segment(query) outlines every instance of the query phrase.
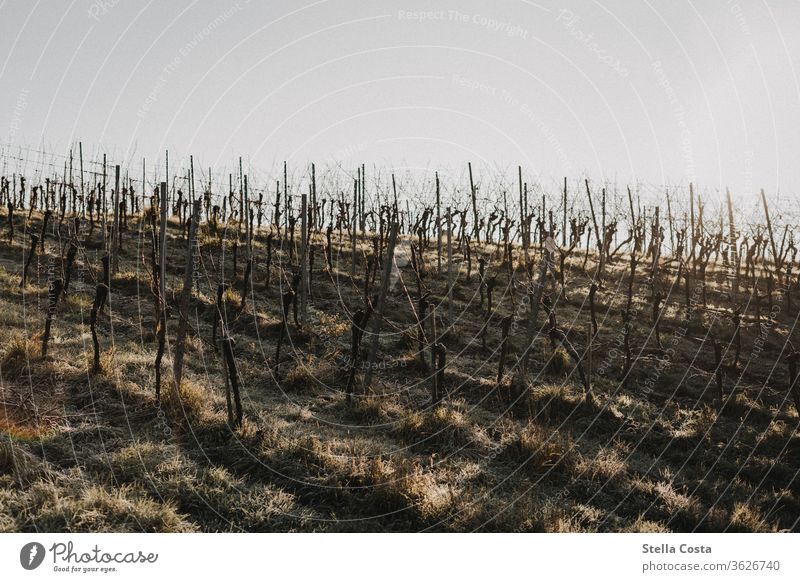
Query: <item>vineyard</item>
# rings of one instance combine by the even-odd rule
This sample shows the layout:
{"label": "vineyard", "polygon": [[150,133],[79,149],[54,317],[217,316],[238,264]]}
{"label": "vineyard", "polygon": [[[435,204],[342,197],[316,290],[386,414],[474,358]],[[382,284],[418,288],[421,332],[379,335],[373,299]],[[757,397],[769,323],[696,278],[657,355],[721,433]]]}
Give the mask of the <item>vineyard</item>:
{"label": "vineyard", "polygon": [[279,167],[271,177],[255,179],[242,165],[224,173],[195,168],[194,160],[164,160],[157,170],[84,160],[82,148],[53,167],[3,172],[0,197],[0,531],[640,531],[797,531],[800,527],[800,355],[796,325],[800,295],[795,223],[762,192],[753,198],[758,220],[749,220],[726,193],[709,196],[688,185],[655,196],[582,178],[544,187],[517,169],[512,176],[493,176],[475,166],[413,180],[366,168]]}

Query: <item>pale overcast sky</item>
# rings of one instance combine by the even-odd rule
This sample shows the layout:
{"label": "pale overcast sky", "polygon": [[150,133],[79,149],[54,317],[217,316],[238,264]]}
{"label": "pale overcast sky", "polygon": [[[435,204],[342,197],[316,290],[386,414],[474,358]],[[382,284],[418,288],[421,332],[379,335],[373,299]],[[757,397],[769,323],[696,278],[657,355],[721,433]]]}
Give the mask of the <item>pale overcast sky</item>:
{"label": "pale overcast sky", "polygon": [[695,182],[712,191],[729,185],[739,197],[762,188],[789,201],[800,185],[800,4],[795,1],[709,1],[531,2],[525,0],[404,2],[329,0],[307,1],[113,0],[7,0],[0,3],[0,124],[6,154],[20,146],[63,151],[79,139],[93,153],[99,145],[118,159],[162,156],[166,147],[177,156],[194,154],[204,167],[228,164],[240,154],[254,167],[269,168],[285,158],[295,165],[337,159],[350,166],[358,163],[429,168],[475,163],[507,169],[512,178],[518,163],[545,181],[564,176],[661,184]]}

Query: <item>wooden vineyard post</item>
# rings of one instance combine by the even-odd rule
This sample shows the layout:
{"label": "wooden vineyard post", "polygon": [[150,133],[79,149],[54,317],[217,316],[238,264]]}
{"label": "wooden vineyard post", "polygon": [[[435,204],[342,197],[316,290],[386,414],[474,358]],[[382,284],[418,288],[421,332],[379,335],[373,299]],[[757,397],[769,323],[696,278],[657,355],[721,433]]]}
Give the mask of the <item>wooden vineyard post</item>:
{"label": "wooden vineyard post", "polygon": [[[245,230],[247,227],[247,223],[246,211],[243,187],[243,176],[242,159],[240,155],[239,160],[239,211],[237,227],[237,235],[239,235],[241,231],[242,222],[245,221]],[[191,195],[191,188],[190,193]]]}
{"label": "wooden vineyard post", "polygon": [[394,221],[398,221],[398,224],[402,219],[401,214],[399,210],[398,202],[398,198],[396,186],[395,174],[393,172],[391,176],[392,180],[392,189],[393,195],[392,216]]}
{"label": "wooden vineyard post", "polygon": [[[438,333],[436,319],[436,303],[434,302],[430,304],[431,334],[431,339],[430,343],[432,367],[436,370],[436,345],[438,341]],[[435,376],[433,376],[434,388],[435,390],[436,381]]]}
{"label": "wooden vineyard post", "polygon": [[567,178],[565,175],[564,179],[563,194],[563,203],[562,226],[562,246],[566,248],[567,242]]}
{"label": "wooden vineyard post", "polygon": [[652,297],[652,314],[653,328],[656,340],[656,344],[659,349],[663,349],[660,333],[661,307],[663,299],[662,293],[658,290],[654,290]]}
{"label": "wooden vineyard post", "polygon": [[591,399],[591,383],[593,364],[592,357],[593,359],[593,343],[594,331],[592,322],[590,322],[587,327],[587,367],[586,378],[585,397],[587,404]]}
{"label": "wooden vineyard post", "polygon": [[114,248],[114,260],[113,264],[115,276],[119,271],[119,252],[122,247],[122,235],[121,228],[122,217],[120,216],[121,210],[120,203],[125,204],[120,201],[119,164],[114,167],[114,237],[111,241],[111,244]]}
{"label": "wooden vineyard post", "polygon": [[280,219],[281,215],[281,198],[280,181],[276,181],[275,202],[274,206],[273,223],[279,236],[281,232],[281,223]]}
{"label": "wooden vineyard post", "polygon": [[[142,213],[144,215],[145,211],[147,195],[146,187],[146,160],[143,156],[142,161],[142,169],[141,192],[140,192]],[[136,209],[138,214],[139,209],[138,203]]]}
{"label": "wooden vineyard post", "polygon": [[85,218],[86,203],[85,196],[84,170],[83,165],[82,142],[79,141],[79,158],[80,178],[81,206],[81,216]]}
{"label": "wooden vineyard post", "polygon": [[[308,234],[307,211],[307,195],[302,193],[301,200],[301,244],[300,267],[300,321],[304,326],[307,321],[308,269]],[[354,218],[354,229],[356,222]]]}
{"label": "wooden vineyard post", "polygon": [[289,212],[290,206],[288,190],[288,178],[287,163],[288,162],[284,161],[283,168],[283,178],[284,176],[283,185],[284,211],[284,233],[288,232],[289,224]]}
{"label": "wooden vineyard post", "polygon": [[45,242],[46,238],[47,230],[50,220],[53,211],[48,209],[45,212],[43,216],[40,242],[40,252],[43,254],[45,251]]}
{"label": "wooden vineyard post", "polygon": [[8,217],[8,225],[9,229],[8,238],[9,245],[13,243],[14,235],[14,206],[13,202],[9,200],[7,203]]}
{"label": "wooden vineyard post", "polygon": [[119,268],[119,258],[120,218],[120,194],[119,190],[120,186],[120,166],[115,164],[115,188],[113,200],[113,209],[114,215],[112,227],[113,230],[109,246],[109,250],[112,258],[112,274],[117,275]]}
{"label": "wooden vineyard post", "polygon": [[651,241],[652,249],[651,280],[651,286],[655,289],[657,282],[657,278],[659,270],[659,266],[661,243],[661,239],[660,235],[661,231],[660,226],[660,207],[657,206],[655,210],[653,229],[653,236]]}
{"label": "wooden vineyard post", "polygon": [[365,164],[362,163],[361,170],[361,185],[360,192],[361,190],[360,201],[360,207],[359,211],[360,215],[360,220],[359,227],[363,237],[366,230],[365,223],[365,187],[366,183],[365,174]]}
{"label": "wooden vineyard post", "polygon": [[473,229],[476,247],[480,244],[480,229],[479,225],[476,194],[476,190],[474,185],[471,161],[468,165],[471,197],[472,203],[474,224]]}
{"label": "wooden vineyard post", "polygon": [[724,387],[724,377],[722,363],[722,350],[720,345],[716,338],[712,336],[712,340],[715,360],[715,378],[717,386],[718,394],[720,401],[720,408],[724,405],[725,400]]}
{"label": "wooden vineyard post", "polygon": [[55,279],[50,285],[48,295],[48,303],[44,331],[42,339],[42,343],[41,354],[43,359],[47,359],[48,346],[51,328],[52,320],[54,314],[63,288],[63,283],[61,279]]}
{"label": "wooden vineyard post", "polygon": [[25,262],[21,279],[19,286],[24,288],[27,280],[27,276],[30,265],[37,252],[37,247],[39,240],[38,235],[32,233],[30,236],[30,246],[27,258]]}
{"label": "wooden vineyard post", "polygon": [[689,243],[690,247],[689,252],[689,257],[691,262],[692,272],[692,279],[696,279],[696,253],[695,248],[697,239],[696,236],[695,217],[694,208],[694,192],[693,185],[690,181],[689,187],[690,195],[690,233],[691,237]]}
{"label": "wooden vineyard post", "polygon": [[520,208],[519,215],[520,213],[520,229],[524,260],[526,269],[529,261],[529,235],[526,231],[524,196],[524,186],[522,180],[522,167],[518,165],[519,204]]}
{"label": "wooden vineyard post", "polygon": [[512,314],[504,317],[501,323],[501,345],[497,379],[497,384],[500,385],[502,380],[505,369],[505,365],[508,353],[509,332],[513,319]]}
{"label": "wooden vineyard post", "polygon": [[603,271],[603,267],[607,258],[608,245],[610,240],[607,241],[607,225],[606,202],[606,189],[602,187],[601,192],[601,240],[602,242],[600,250],[601,255],[600,256],[601,272]]}
{"label": "wooden vineyard post", "polygon": [[732,321],[734,325],[734,330],[733,343],[735,348],[733,369],[738,369],[741,355],[741,313],[738,306],[734,308],[732,316]]}
{"label": "wooden vineyard post", "polygon": [[629,375],[632,369],[632,356],[630,344],[631,321],[630,312],[625,308],[621,313],[623,325],[623,343],[625,359],[624,360],[624,367],[622,373],[622,379],[623,387],[627,387],[629,382]]}
{"label": "wooden vineyard post", "polygon": [[385,310],[386,301],[394,258],[394,252],[398,231],[397,213],[394,213],[393,220],[388,241],[380,289],[376,307],[376,315],[371,321],[371,331],[372,335],[367,354],[364,387],[365,392],[369,390],[371,385],[373,372],[372,364],[377,351],[379,340],[380,328]]}
{"label": "wooden vineyard post", "polygon": [[[234,427],[234,416],[231,389],[231,383],[228,371],[228,368],[225,350],[223,346],[222,363],[223,378],[225,383],[226,408],[227,414],[227,422],[230,427]],[[225,343],[227,339],[227,335],[220,339],[220,343]]]}
{"label": "wooden vineyard post", "polygon": [[155,363],[155,395],[156,401],[160,401],[161,389],[161,364],[166,345],[166,330],[167,324],[166,301],[166,233],[167,211],[167,182],[160,182],[160,189],[161,198],[160,205],[160,211],[161,217],[160,221],[159,248],[159,286],[157,299],[158,303],[158,323],[156,328],[158,345]]}
{"label": "wooden vineyard post", "polygon": [[173,371],[175,382],[175,389],[179,391],[182,378],[183,362],[185,347],[185,336],[188,325],[189,307],[192,292],[194,269],[194,254],[197,241],[197,233],[202,201],[197,197],[193,202],[193,207],[189,229],[189,233],[185,263],[183,287],[180,299],[178,328],[176,337],[175,356],[173,364]]}
{"label": "wooden vineyard post", "polygon": [[108,294],[108,288],[105,284],[101,283],[96,286],[96,292],[90,315],[90,327],[92,336],[94,352],[93,369],[93,373],[96,374],[100,372],[100,348],[96,329],[97,317],[99,311],[102,307]]}
{"label": "wooden vineyard post", "polygon": [[[253,226],[251,218],[252,214],[252,210],[249,197],[248,184],[248,178],[245,174],[243,178],[244,182],[243,190],[244,202],[244,212],[243,219],[245,223],[246,251],[247,263],[250,264],[252,257],[252,250]],[[194,188],[192,185],[192,191]]]}
{"label": "wooden vineyard post", "polygon": [[70,242],[67,254],[65,265],[65,274],[64,287],[63,292],[67,296],[75,259],[78,249],[78,245],[76,244],[77,236]]}
{"label": "wooden vineyard post", "polygon": [[106,192],[106,178],[107,174],[106,169],[106,154],[103,154],[103,160],[102,183],[100,195],[101,195],[101,202],[100,206],[102,214],[101,216],[102,236],[102,241],[104,250],[108,251],[107,232],[107,215]]}
{"label": "wooden vineyard post", "polygon": [[442,237],[441,218],[440,195],[440,184],[438,174],[438,172],[435,173],[436,195],[436,217],[437,239],[437,260],[438,274],[441,275],[442,269]]}
{"label": "wooden vineyard post", "polygon": [[417,323],[418,329],[419,355],[422,369],[427,370],[427,363],[425,355],[425,345],[427,341],[425,334],[424,322],[429,304],[427,294],[420,296],[418,303]]}
{"label": "wooden vineyard post", "polygon": [[211,343],[215,351],[218,351],[217,340],[217,330],[220,329],[221,333],[225,336],[224,305],[223,307],[225,285],[221,283],[217,285],[215,309],[212,315],[212,322]]}
{"label": "wooden vineyard post", "polygon": [[674,253],[675,245],[675,238],[673,222],[673,218],[671,206],[671,201],[668,189],[665,193],[667,208],[668,220],[670,236],[670,247],[671,253]]}
{"label": "wooden vineyard post", "polygon": [[315,168],[315,164],[311,163],[311,194],[310,203],[311,211],[309,228],[312,232],[317,229],[317,198]]}
{"label": "wooden vineyard post", "polygon": [[433,372],[430,377],[431,381],[431,403],[434,405],[438,404],[441,400],[439,391],[438,380],[437,355],[437,349],[440,344],[436,343],[431,343],[431,353]]}
{"label": "wooden vineyard post", "polygon": [[160,275],[159,279],[160,289],[160,298],[163,305],[166,300],[166,233],[168,217],[168,195],[166,182],[161,182],[160,187],[160,205],[159,244],[159,269]]}
{"label": "wooden vineyard post", "polygon": [[729,265],[733,272],[733,277],[731,278],[732,294],[732,301],[735,306],[738,302],[739,284],[739,262],[736,242],[737,238],[734,220],[733,206],[731,197],[730,190],[726,189],[729,229]]}
{"label": "wooden vineyard post", "polygon": [[289,334],[288,327],[289,326],[288,319],[289,308],[294,301],[295,297],[294,291],[290,288],[285,292],[283,293],[281,298],[282,314],[281,326],[276,347],[275,364],[275,370],[276,376],[279,372],[280,366],[280,354],[284,336]]}
{"label": "wooden vineyard post", "polygon": [[358,181],[354,179],[352,221],[351,228],[351,267],[350,272],[351,278],[355,278],[357,249],[357,228],[356,223],[357,219]]}
{"label": "wooden vineyard post", "polygon": [[352,403],[352,395],[354,390],[356,371],[357,371],[361,340],[363,336],[364,329],[369,319],[369,312],[359,308],[354,314],[352,318],[351,333],[352,333],[350,363],[350,371],[346,388],[346,402]]}
{"label": "wooden vineyard post", "polygon": [[634,240],[634,244],[632,252],[635,253],[639,250],[638,247],[639,238],[637,234],[637,227],[636,214],[634,209],[633,198],[631,190],[628,185],[627,192],[629,205],[630,217],[630,223],[631,235]]}
{"label": "wooden vineyard post", "polygon": [[[226,379],[230,386],[233,396],[235,411],[234,429],[241,428],[243,420],[243,414],[239,386],[239,377],[234,355],[233,348],[234,340],[229,336],[224,336],[221,341],[226,373]],[[232,415],[229,406],[228,411],[228,418],[230,419]],[[229,389],[226,384],[226,391]],[[230,401],[228,397],[228,405]]]}
{"label": "wooden vineyard post", "polygon": [[435,342],[432,347],[435,372],[432,376],[432,403],[436,404],[440,403],[444,394],[444,374],[446,363],[446,347],[441,342]]}
{"label": "wooden vineyard post", "polygon": [[356,169],[357,170],[356,185],[357,185],[355,198],[354,221],[354,229],[358,230],[358,228],[360,217],[360,208],[362,204],[363,196],[363,188],[361,172],[361,169],[357,164]]}
{"label": "wooden vineyard post", "polygon": [[452,268],[453,264],[452,255],[452,231],[451,208],[447,207],[447,281],[448,318],[452,326],[453,319],[453,273]]}

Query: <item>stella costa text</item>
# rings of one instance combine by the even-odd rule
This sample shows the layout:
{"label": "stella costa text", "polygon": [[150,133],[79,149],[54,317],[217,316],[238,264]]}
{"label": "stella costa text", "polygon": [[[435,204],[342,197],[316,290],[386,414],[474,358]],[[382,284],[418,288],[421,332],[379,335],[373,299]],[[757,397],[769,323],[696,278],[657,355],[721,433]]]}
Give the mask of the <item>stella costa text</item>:
{"label": "stella costa text", "polygon": [[694,546],[687,544],[680,544],[676,550],[676,546],[668,544],[653,545],[649,544],[642,544],[642,553],[646,554],[651,553],[663,554],[686,553],[692,554],[699,553],[710,554],[712,551],[710,546]]}

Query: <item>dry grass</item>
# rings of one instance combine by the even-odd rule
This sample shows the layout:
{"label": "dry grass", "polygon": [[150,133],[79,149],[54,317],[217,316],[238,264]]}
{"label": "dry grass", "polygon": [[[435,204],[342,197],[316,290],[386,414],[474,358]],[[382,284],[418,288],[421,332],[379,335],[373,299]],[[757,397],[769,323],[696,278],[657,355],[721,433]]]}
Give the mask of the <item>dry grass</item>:
{"label": "dry grass", "polygon": [[4,345],[0,362],[0,372],[5,380],[14,380],[26,375],[30,372],[30,365],[40,357],[41,349],[41,345],[35,342],[30,338],[18,334],[14,334]]}
{"label": "dry grass", "polygon": [[446,403],[424,411],[412,411],[402,418],[397,428],[398,435],[408,444],[415,449],[423,450],[449,451],[467,447],[473,447],[479,443],[475,433],[467,415],[457,407],[457,403]]}
{"label": "dry grass", "polygon": [[336,365],[329,360],[312,355],[308,355],[300,359],[286,371],[281,383],[281,387],[289,391],[321,391],[327,388],[334,388],[342,375]]}
{"label": "dry grass", "polygon": [[[468,284],[462,274],[454,290],[457,329],[438,329],[449,352],[444,384],[449,396],[436,406],[430,403],[430,351],[426,350],[427,370],[416,353],[416,328],[405,295],[394,289],[381,341],[371,394],[358,393],[349,405],[342,392],[348,375],[341,356],[350,353],[350,323],[344,311],[362,306],[363,280],[349,280],[349,264],[337,264],[330,275],[340,283],[334,288],[317,254],[308,325],[297,330],[292,321],[284,355],[297,361],[282,364],[276,387],[272,360],[277,340],[280,295],[277,266],[289,259],[275,244],[271,287],[264,286],[263,264],[256,262],[248,311],[232,324],[246,422],[238,431],[228,426],[221,358],[208,344],[215,289],[202,288],[195,298],[198,316],[187,339],[187,361],[180,391],[172,386],[170,353],[164,356],[162,402],[154,401],[152,305],[146,280],[136,281],[135,256],[123,255],[112,322],[105,311],[99,319],[102,374],[91,375],[92,345],[85,325],[94,282],[78,281],[56,315],[49,362],[41,362],[38,341],[47,289],[33,277],[22,309],[17,250],[0,245],[0,491],[0,531],[600,531],[770,531],[792,528],[800,507],[800,495],[794,473],[798,460],[797,413],[783,402],[782,371],[762,390],[765,372],[785,338],[770,338],[759,362],[745,370],[734,397],[720,412],[708,387],[711,358],[690,335],[699,333],[700,315],[681,337],[680,298],[671,297],[661,331],[665,343],[678,336],[673,365],[661,371],[646,391],[657,363],[645,317],[634,321],[632,344],[644,352],[626,387],[619,382],[623,359],[608,355],[618,339],[618,318],[599,315],[620,305],[613,291],[619,277],[626,283],[624,260],[608,265],[608,287],[597,294],[600,328],[595,352],[594,401],[586,404],[569,356],[540,337],[534,345],[527,378],[515,366],[525,334],[524,321],[512,335],[505,379],[497,386],[499,325],[489,326],[485,350],[476,332],[485,315],[476,301],[477,277]],[[578,267],[568,272],[570,303],[556,302],[560,325],[584,329],[588,315],[581,309],[590,282]],[[489,261],[498,282],[493,322],[516,311],[503,291],[508,273]],[[445,282],[433,269],[425,280],[434,297],[445,297]],[[226,295],[231,311],[239,306],[242,257],[238,274]],[[171,289],[183,271],[181,252],[168,265]],[[708,293],[714,309],[726,309],[714,284]],[[218,261],[221,247],[214,237],[204,252]],[[742,336],[748,349],[755,333],[749,322]],[[636,296],[633,305],[647,309],[647,298]],[[263,253],[264,236],[257,236],[254,247]],[[488,257],[495,249],[472,249]],[[694,365],[684,382],[685,363]],[[231,273],[228,245],[225,274]]]}
{"label": "dry grass", "polygon": [[184,378],[181,383],[180,389],[176,391],[174,383],[170,383],[162,388],[162,408],[170,419],[181,422],[192,423],[198,422],[202,417],[206,408],[207,396],[204,389],[190,379]]}
{"label": "dry grass", "polygon": [[532,422],[520,430],[504,451],[503,457],[524,471],[532,475],[540,475],[551,472],[561,472],[568,473],[575,469],[578,462],[578,454],[570,437],[562,434],[558,431],[540,424]]}

